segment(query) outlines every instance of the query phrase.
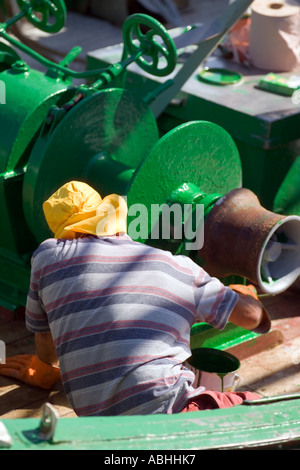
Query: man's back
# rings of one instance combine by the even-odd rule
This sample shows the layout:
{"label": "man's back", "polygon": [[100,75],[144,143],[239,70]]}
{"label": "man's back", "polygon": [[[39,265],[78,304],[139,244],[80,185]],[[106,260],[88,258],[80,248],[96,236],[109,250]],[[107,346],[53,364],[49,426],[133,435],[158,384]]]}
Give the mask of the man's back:
{"label": "man's back", "polygon": [[190,356],[190,327],[196,321],[206,321],[218,328],[224,328],[237,296],[217,281],[213,279],[186,257],[174,257],[169,253],[134,242],[128,236],[118,237],[89,237],[70,240],[46,240],[34,254],[31,285],[27,306],[27,326],[33,332],[45,332],[50,328],[59,359],[62,379],[68,399],[78,415],[109,415],[163,413],[175,413],[181,410],[190,397],[200,393],[191,387],[195,375],[181,364]]}

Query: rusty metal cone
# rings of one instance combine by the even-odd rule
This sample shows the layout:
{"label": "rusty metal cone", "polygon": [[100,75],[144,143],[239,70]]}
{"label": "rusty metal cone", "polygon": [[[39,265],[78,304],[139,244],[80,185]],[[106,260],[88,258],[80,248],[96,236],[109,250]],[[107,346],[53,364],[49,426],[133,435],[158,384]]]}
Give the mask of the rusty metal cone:
{"label": "rusty metal cone", "polygon": [[279,215],[265,209],[261,205],[256,195],[250,190],[244,188],[231,191],[217,202],[207,218],[204,229],[204,245],[198,254],[205,259],[205,269],[212,276],[222,278],[232,274],[242,276],[257,285],[264,292],[274,295],[284,291],[293,284],[300,274],[300,217]]}

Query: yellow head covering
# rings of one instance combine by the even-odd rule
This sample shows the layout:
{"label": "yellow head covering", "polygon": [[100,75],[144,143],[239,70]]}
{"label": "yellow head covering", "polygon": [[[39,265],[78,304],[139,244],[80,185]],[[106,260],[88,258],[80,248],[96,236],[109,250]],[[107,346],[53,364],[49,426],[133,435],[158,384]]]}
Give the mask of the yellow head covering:
{"label": "yellow head covering", "polygon": [[127,205],[124,199],[118,195],[114,194],[106,196],[103,200],[98,192],[85,183],[76,181],[73,181],[65,184],[54,193],[43,205],[44,214],[49,227],[54,234],[56,238],[72,239],[76,237],[76,233],[90,234],[98,236],[103,236],[114,235],[118,233],[127,231],[126,218],[127,220]]}

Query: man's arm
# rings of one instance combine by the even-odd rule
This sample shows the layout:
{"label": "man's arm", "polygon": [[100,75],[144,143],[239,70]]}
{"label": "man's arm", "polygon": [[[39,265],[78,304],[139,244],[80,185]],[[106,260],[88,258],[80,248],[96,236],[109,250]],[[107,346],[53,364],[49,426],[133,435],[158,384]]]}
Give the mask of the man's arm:
{"label": "man's arm", "polygon": [[262,321],[263,317],[263,307],[261,303],[257,300],[251,296],[239,293],[239,297],[235,306],[230,316],[229,321],[240,327],[250,330],[254,330],[259,326]]}
{"label": "man's arm", "polygon": [[35,333],[35,344],[36,354],[40,360],[49,365],[53,366],[58,367],[58,360],[55,347],[53,341],[52,336],[50,331],[43,333]]}
{"label": "man's arm", "polygon": [[230,322],[249,330],[262,334],[268,332],[271,327],[271,319],[267,311],[259,300],[256,293],[256,289],[251,285],[246,286],[238,284],[228,286],[234,291],[238,293],[239,297],[229,319]]}

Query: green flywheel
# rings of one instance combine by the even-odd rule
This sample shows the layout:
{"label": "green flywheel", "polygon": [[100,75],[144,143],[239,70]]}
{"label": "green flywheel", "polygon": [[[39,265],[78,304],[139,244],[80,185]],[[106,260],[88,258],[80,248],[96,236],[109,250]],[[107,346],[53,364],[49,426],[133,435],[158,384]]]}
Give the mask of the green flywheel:
{"label": "green flywheel", "polygon": [[[223,195],[233,189],[241,187],[242,183],[242,174],[240,158],[237,148],[233,140],[225,130],[214,123],[203,121],[192,121],[179,126],[172,130],[161,138],[155,145],[150,153],[135,173],[128,195],[128,205],[139,204],[147,208],[149,229],[157,222],[153,216],[152,205],[163,204],[167,202],[174,191],[185,183],[196,185],[201,192],[208,194],[215,193]],[[129,224],[133,221],[129,215]]]}
{"label": "green flywheel", "polygon": [[126,179],[120,190],[116,185],[116,171],[128,173],[127,179],[131,180],[132,172],[149,152],[159,137],[156,121],[152,113],[146,105],[135,97],[133,93],[119,89],[106,89],[84,99],[67,112],[60,122],[52,129],[47,130],[47,126],[43,129],[32,151],[29,159],[23,187],[23,205],[27,223],[39,242],[48,237],[50,233],[45,221],[42,209],[43,202],[65,182],[73,180],[85,181],[90,184],[104,196],[109,192],[118,192],[123,191],[126,184]]}

